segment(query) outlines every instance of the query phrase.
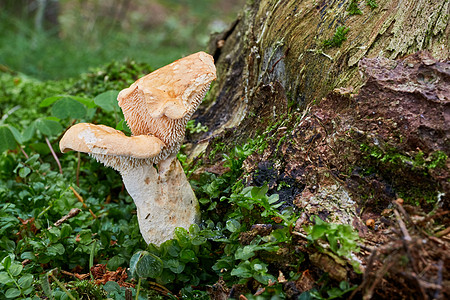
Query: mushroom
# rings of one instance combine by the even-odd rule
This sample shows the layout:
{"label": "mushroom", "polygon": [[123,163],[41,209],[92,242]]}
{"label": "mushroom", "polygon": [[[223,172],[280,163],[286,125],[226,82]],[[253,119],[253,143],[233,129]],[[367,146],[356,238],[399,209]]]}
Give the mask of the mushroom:
{"label": "mushroom", "polygon": [[185,134],[186,124],[201,102],[208,89],[211,82],[216,78],[213,57],[203,52],[199,52],[178,60],[139,79],[128,88],[121,91],[118,96],[118,101],[128,125],[132,132],[130,137],[108,126],[80,123],[69,128],[60,141],[60,148],[63,153],[72,150],[88,153],[102,163],[118,171],[121,175],[125,186],[136,205],[140,230],[145,242],[158,245],[171,238],[176,227],[188,229],[190,225],[199,221],[200,214],[198,202],[179,161],[176,157]]}

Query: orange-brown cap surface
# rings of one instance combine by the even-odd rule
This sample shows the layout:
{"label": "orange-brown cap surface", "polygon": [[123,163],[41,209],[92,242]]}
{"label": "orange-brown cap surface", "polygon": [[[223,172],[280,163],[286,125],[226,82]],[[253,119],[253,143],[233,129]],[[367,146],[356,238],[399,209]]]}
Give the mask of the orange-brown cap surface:
{"label": "orange-brown cap surface", "polygon": [[153,133],[159,130],[142,123],[150,119],[158,119],[164,117],[173,120],[177,120],[183,118],[188,114],[196,109],[198,105],[201,101],[210,84],[216,77],[216,71],[212,56],[204,52],[199,52],[178,60],[151,73],[139,79],[128,88],[121,91],[118,97],[119,106],[122,108],[127,123],[134,135],[141,134],[147,134],[149,131]]}
{"label": "orange-brown cap surface", "polygon": [[165,144],[156,137],[146,135],[142,135],[129,137],[119,131],[107,126],[101,125],[97,125],[86,123],[80,123],[71,127],[64,135],[60,142],[60,149],[63,153],[72,150],[86,153],[107,155],[112,156],[123,156],[141,159],[156,157],[161,151]]}

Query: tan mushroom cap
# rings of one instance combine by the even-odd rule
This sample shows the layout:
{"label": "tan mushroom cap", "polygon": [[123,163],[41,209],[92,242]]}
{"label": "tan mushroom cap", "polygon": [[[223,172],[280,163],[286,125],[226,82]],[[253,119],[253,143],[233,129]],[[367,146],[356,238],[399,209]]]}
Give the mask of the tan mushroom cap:
{"label": "tan mushroom cap", "polygon": [[73,126],[65,133],[60,142],[60,150],[64,153],[72,150],[81,152],[111,156],[120,156],[131,157],[141,159],[152,158],[158,155],[165,145],[161,140],[153,136],[145,135],[141,135],[129,137],[123,133],[110,127],[102,125],[97,125],[86,123],[80,123]]}
{"label": "tan mushroom cap", "polygon": [[[128,124],[130,128],[134,127],[133,124],[139,123],[143,119],[147,117],[158,118],[165,116],[171,119],[180,119],[184,117],[191,108],[193,100],[200,96],[202,97],[212,81],[216,78],[216,72],[213,57],[205,52],[199,52],[178,60],[155,71],[139,79],[128,88],[121,91],[118,97],[119,105],[123,110]],[[134,106],[138,106],[138,112],[134,112],[135,110]],[[132,111],[127,114],[128,108]]]}

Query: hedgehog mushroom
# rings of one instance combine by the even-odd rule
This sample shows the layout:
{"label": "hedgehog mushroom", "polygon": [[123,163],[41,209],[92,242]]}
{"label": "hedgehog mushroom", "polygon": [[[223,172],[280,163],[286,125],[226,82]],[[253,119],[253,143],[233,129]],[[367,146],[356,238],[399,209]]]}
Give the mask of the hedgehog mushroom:
{"label": "hedgehog mushroom", "polygon": [[132,132],[132,136],[128,137],[121,132],[107,126],[84,123],[76,124],[67,130],[60,142],[60,148],[63,153],[72,150],[88,153],[107,166],[120,172],[125,186],[136,205],[140,231],[146,242],[158,245],[172,237],[175,227],[182,227],[188,229],[190,225],[198,221],[200,215],[198,202],[192,189],[176,156],[184,138],[186,124],[201,102],[211,83],[216,77],[213,57],[203,52],[199,52],[178,60],[143,77],[119,93],[118,102],[123,111],[126,122]]}

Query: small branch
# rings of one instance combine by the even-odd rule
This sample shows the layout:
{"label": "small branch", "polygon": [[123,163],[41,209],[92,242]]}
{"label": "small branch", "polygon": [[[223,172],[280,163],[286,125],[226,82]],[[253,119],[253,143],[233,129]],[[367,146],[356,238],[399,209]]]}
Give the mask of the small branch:
{"label": "small branch", "polygon": [[371,286],[370,286],[368,291],[363,295],[363,299],[365,300],[372,299],[373,293],[376,287],[379,283],[390,268],[394,266],[395,262],[396,261],[392,261],[389,263],[384,265],[381,271],[377,272],[376,277]]}
{"label": "small branch", "polygon": [[450,227],[447,228],[436,233],[435,234],[436,237],[442,237],[447,235],[450,234]]}
{"label": "small branch", "polygon": [[[74,217],[79,214],[81,210],[77,208],[72,208],[68,214],[64,216],[53,224],[53,226],[57,226],[55,227],[59,226],[66,221],[71,218]],[[52,226],[51,226],[47,229],[50,229]]]}
{"label": "small branch", "polygon": [[149,288],[156,291],[164,296],[166,296],[170,295],[176,298],[176,299],[180,299],[177,296],[164,286],[155,282],[149,281],[148,280],[148,284],[151,286]]}
{"label": "small branch", "polygon": [[63,174],[62,167],[58,158],[56,154],[53,149],[51,144],[47,137],[45,137],[46,142],[58,166],[60,174]]}
{"label": "small branch", "polygon": [[82,280],[86,279],[89,275],[90,274],[84,274],[72,273],[64,270],[60,270],[60,271],[62,274],[75,277],[77,279]]}
{"label": "small branch", "polygon": [[393,210],[402,233],[403,237],[402,236],[403,245],[406,251],[408,257],[411,263],[413,269],[416,274],[420,274],[416,264],[414,257],[412,256],[409,244],[410,244],[412,240],[411,236],[410,236],[405,224],[401,218],[400,214],[396,209]]}
{"label": "small branch", "polygon": [[19,143],[18,146],[19,144],[19,148],[24,156],[25,156],[26,159],[29,159],[29,157],[25,151],[23,149]]}
{"label": "small branch", "polygon": [[401,218],[401,217],[397,209],[394,209],[394,213],[396,217],[398,223],[403,235],[403,239],[408,242],[412,241],[412,240],[411,236],[410,236],[405,224]]}
{"label": "small branch", "polygon": [[84,201],[84,200],[81,196],[73,187],[69,187],[72,191],[75,196],[82,204],[85,209],[88,209],[93,218],[96,219],[97,217],[93,212],[92,210],[88,208]]}
{"label": "small branch", "polygon": [[302,237],[302,238],[307,239],[307,236],[306,235],[296,231],[294,231],[290,232],[294,235]]}

